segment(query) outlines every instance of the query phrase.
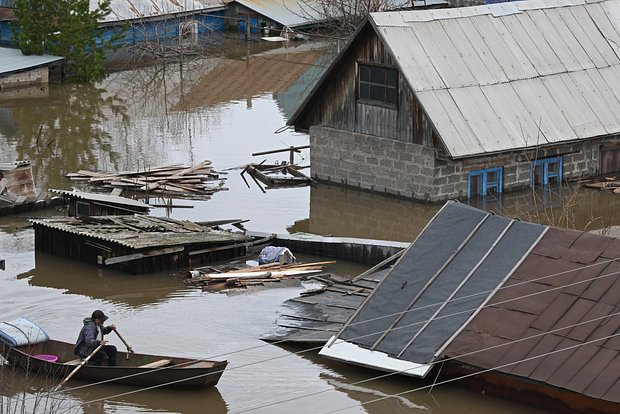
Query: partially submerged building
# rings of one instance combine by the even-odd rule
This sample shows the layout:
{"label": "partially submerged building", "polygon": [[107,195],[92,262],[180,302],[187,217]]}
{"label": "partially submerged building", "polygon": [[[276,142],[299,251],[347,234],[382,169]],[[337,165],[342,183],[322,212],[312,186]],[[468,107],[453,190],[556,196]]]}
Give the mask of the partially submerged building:
{"label": "partially submerged building", "polygon": [[425,377],[436,367],[443,380],[457,380],[478,390],[564,413],[618,413],[620,399],[620,239],[522,222],[499,216],[452,201],[443,207],[337,334],[333,336],[319,354],[327,357],[408,376]]}
{"label": "partially submerged building", "polygon": [[0,91],[9,88],[36,85],[46,86],[48,84],[50,75],[50,67],[57,66],[64,61],[63,57],[48,55],[24,55],[20,50],[16,49],[0,47]]}
{"label": "partially submerged building", "polygon": [[192,267],[211,262],[247,255],[248,248],[260,242],[242,233],[218,230],[192,222],[140,215],[110,216],[61,217],[42,219],[31,219],[35,233],[35,246],[37,250],[93,264],[105,266],[132,273],[144,273],[188,267]]}
{"label": "partially submerged building", "polygon": [[[224,30],[224,14],[225,6],[222,0],[192,0],[181,2],[170,0],[155,2],[144,0],[112,0],[111,5],[112,12],[102,21],[100,26],[103,30],[99,40],[104,41],[111,40],[121,28],[127,29],[124,34],[114,42],[119,45],[143,42],[160,42],[171,39],[190,39]],[[7,19],[0,21],[0,44],[14,45],[12,38],[11,22],[14,18],[9,14]],[[90,6],[92,10],[98,8],[98,1],[90,0]],[[8,7],[13,7],[9,2]]]}
{"label": "partially submerged building", "polygon": [[227,29],[238,31],[248,38],[255,37],[279,37],[283,39],[296,37],[294,33],[322,23],[327,19],[321,12],[320,4],[312,0],[305,1],[293,0],[233,0],[226,3],[228,7],[226,14],[227,19],[226,24]]}
{"label": "partially submerged building", "polygon": [[409,198],[433,201],[500,193],[505,190],[557,184],[564,180],[620,171],[620,24],[615,17],[620,11],[620,1],[612,0],[587,2],[546,0],[516,2],[452,9],[371,13],[347,46],[338,56],[288,122],[298,130],[308,130],[310,134],[312,174],[316,179]]}

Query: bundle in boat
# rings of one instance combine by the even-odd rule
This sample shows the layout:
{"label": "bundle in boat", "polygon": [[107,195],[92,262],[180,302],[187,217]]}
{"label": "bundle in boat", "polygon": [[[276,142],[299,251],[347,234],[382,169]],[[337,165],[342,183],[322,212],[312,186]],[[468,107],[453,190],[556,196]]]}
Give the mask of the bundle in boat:
{"label": "bundle in boat", "polygon": [[222,190],[228,190],[224,186],[224,179],[219,176],[224,173],[215,171],[212,167],[211,161],[206,160],[194,166],[179,164],[128,171],[116,172],[107,172],[80,170],[76,173],[70,173],[66,176],[73,180],[88,182],[91,186],[100,186],[106,188],[116,188],[134,192],[153,194],[179,196],[194,198],[208,199],[212,193]]}

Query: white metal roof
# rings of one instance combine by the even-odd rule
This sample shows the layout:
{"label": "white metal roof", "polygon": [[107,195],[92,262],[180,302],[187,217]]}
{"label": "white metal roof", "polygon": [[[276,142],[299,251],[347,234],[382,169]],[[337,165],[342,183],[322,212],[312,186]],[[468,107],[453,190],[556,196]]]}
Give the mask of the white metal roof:
{"label": "white metal roof", "polygon": [[0,47],[0,75],[16,72],[47,65],[64,59],[63,57],[50,55],[25,55],[18,49],[6,48]]}
{"label": "white metal roof", "polygon": [[[183,13],[195,11],[225,8],[222,0],[112,0],[111,5],[112,12],[103,21],[108,22],[163,16],[169,14]],[[98,8],[98,0],[90,0],[90,10]]]}
{"label": "white metal roof", "polygon": [[454,9],[371,13],[369,20],[394,57],[404,78],[416,94],[451,156],[457,158],[492,152],[521,149],[537,145],[590,138],[620,132],[620,0],[531,0]]}
{"label": "white metal roof", "polygon": [[311,0],[234,0],[238,3],[274,21],[291,28],[316,23],[325,20],[325,16],[321,12],[321,5]]}

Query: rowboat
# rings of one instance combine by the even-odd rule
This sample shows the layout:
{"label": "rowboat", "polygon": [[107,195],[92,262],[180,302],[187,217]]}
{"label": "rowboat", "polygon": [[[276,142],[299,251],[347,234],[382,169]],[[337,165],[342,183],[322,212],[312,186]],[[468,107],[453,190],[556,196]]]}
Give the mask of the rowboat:
{"label": "rowboat", "polygon": [[[227,361],[218,361],[154,355],[123,352],[119,350],[117,357],[117,365],[113,367],[103,366],[84,365],[74,374],[72,378],[90,382],[108,382],[118,384],[126,384],[144,387],[204,388],[216,385],[224,370],[227,365]],[[12,346],[0,340],[0,353],[10,364],[34,373],[62,379],[72,372],[82,361],[74,355],[74,344],[50,339],[34,344]]]}

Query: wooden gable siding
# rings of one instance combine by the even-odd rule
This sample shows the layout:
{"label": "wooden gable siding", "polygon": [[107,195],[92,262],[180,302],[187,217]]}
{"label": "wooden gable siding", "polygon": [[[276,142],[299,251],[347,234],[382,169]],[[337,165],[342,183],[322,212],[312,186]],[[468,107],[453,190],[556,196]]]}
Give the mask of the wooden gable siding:
{"label": "wooden gable siding", "polygon": [[325,86],[310,105],[311,108],[298,123],[298,127],[306,129],[313,125],[325,126],[360,133],[427,145],[432,145],[432,129],[418,101],[399,71],[399,100],[397,109],[357,102],[356,95],[356,62],[364,62],[382,64],[396,67],[395,61],[381,40],[368,23],[365,30],[350,49],[340,65],[334,68],[331,77],[326,80]]}

